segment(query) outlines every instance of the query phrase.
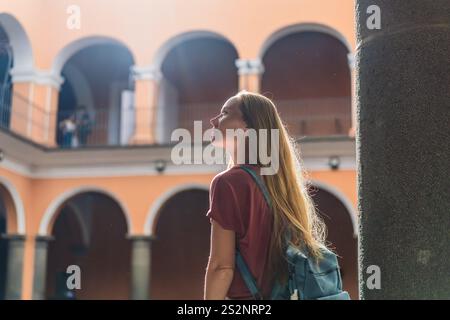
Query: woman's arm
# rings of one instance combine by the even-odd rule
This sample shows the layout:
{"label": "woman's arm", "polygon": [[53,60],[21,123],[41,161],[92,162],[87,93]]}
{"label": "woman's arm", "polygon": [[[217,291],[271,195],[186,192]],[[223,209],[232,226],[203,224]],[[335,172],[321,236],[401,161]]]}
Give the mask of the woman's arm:
{"label": "woman's arm", "polygon": [[204,294],[204,300],[220,300],[225,299],[234,275],[235,261],[235,233],[236,232],[224,229],[215,221],[211,218],[211,233],[210,256],[206,272]]}

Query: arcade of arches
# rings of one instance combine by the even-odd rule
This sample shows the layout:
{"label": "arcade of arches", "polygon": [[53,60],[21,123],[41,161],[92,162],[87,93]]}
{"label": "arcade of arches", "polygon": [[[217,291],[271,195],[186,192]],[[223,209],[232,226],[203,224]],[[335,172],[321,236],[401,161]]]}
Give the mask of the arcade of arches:
{"label": "arcade of arches", "polygon": [[[81,192],[66,200],[56,211],[50,227],[51,237],[46,240],[47,247],[45,260],[41,269],[42,275],[34,274],[44,283],[35,287],[34,297],[44,299],[62,299],[66,298],[87,299],[128,299],[132,293],[132,258],[133,242],[127,235],[127,219],[120,205],[113,198],[99,192]],[[150,299],[202,299],[204,275],[209,252],[210,223],[205,215],[209,205],[208,190],[195,188],[180,191],[173,195],[163,203],[158,211],[153,227],[153,238],[147,240],[149,257],[147,294]],[[313,192],[313,198],[327,226],[329,244],[339,255],[344,288],[349,291],[353,298],[357,298],[357,250],[355,230],[351,215],[346,206],[339,198],[328,191],[317,187]],[[6,189],[2,187],[0,203],[0,226],[3,234],[8,234],[7,219],[14,217],[11,198]],[[2,239],[0,243],[0,293],[4,298],[8,279],[8,239]],[[78,265],[82,272],[83,284],[81,290],[68,291],[65,286],[65,272],[68,265]]]}

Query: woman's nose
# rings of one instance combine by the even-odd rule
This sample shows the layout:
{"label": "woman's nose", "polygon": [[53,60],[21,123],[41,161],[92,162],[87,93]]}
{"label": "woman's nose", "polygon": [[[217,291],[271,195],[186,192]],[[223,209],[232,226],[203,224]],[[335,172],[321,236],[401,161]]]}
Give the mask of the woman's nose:
{"label": "woman's nose", "polygon": [[217,116],[211,119],[210,120],[211,125],[216,128],[218,125],[218,120],[217,122],[218,116]]}

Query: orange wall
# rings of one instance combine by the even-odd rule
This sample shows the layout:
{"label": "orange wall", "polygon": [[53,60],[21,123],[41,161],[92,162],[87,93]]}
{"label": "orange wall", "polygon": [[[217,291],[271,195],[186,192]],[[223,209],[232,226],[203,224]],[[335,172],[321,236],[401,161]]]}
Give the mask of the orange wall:
{"label": "orange wall", "polygon": [[[64,192],[81,187],[98,187],[115,194],[119,200],[123,203],[130,215],[133,233],[138,234],[142,233],[149,209],[158,198],[175,187],[184,184],[191,184],[196,183],[208,186],[214,174],[169,175],[114,177],[69,178],[59,179],[30,179],[0,167],[0,175],[13,183],[21,196],[25,206],[27,233],[34,235],[38,232],[40,222],[44,213],[51,203]],[[356,183],[356,172],[352,170],[340,170],[338,171],[313,171],[309,173],[311,179],[330,185],[345,195],[356,208],[357,204]]]}
{"label": "orange wall", "polygon": [[[151,64],[157,50],[169,39],[176,35],[193,30],[207,30],[216,32],[228,38],[236,47],[241,57],[248,58],[256,58],[265,40],[274,32],[291,24],[304,23],[319,23],[333,28],[343,34],[354,50],[355,46],[354,17],[354,0],[281,0],[277,1],[269,0],[214,0],[94,0],[15,0],[13,1],[3,1],[1,10],[16,17],[24,27],[31,41],[36,66],[41,69],[49,69],[59,51],[70,42],[86,36],[107,36],[119,40],[128,46],[134,54],[138,65],[147,65]],[[81,30],[69,30],[66,26],[68,15],[65,11],[69,5],[78,5],[81,9]]]}

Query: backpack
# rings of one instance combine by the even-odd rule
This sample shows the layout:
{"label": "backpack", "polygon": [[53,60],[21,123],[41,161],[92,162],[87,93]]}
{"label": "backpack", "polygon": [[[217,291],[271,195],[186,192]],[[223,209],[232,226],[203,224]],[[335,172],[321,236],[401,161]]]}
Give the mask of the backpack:
{"label": "backpack", "polygon": [[[288,265],[288,280],[286,285],[282,285],[276,281],[269,298],[273,300],[350,300],[349,294],[342,290],[342,281],[337,258],[335,254],[324,246],[322,249],[322,258],[316,263],[315,259],[311,257],[299,248],[289,244],[289,234],[286,235],[287,246],[285,254]],[[247,287],[255,300],[260,300],[264,298],[254,278],[244,260],[240,252],[238,247],[236,247],[236,264]],[[251,169],[244,166],[239,166],[251,176],[261,190],[268,205],[271,207],[270,197],[267,189],[259,176]]]}

